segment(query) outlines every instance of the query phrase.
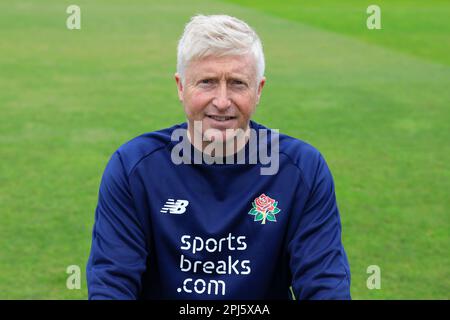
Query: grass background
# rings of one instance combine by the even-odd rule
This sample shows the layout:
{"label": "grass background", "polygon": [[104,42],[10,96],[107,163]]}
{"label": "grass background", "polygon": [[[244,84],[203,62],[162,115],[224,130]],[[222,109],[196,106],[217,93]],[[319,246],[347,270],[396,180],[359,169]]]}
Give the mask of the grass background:
{"label": "grass background", "polygon": [[[366,25],[366,8],[372,1],[297,0],[271,1],[240,0],[230,1],[132,0],[75,1],[81,8],[82,30],[66,30],[66,7],[75,2],[51,0],[38,1],[0,2],[0,299],[83,299],[87,297],[85,270],[100,178],[109,157],[118,146],[141,133],[156,130],[184,121],[184,115],[177,99],[173,77],[176,61],[176,45],[184,25],[193,14],[226,13],[245,20],[258,31],[265,49],[268,79],[254,120],[313,144],[325,155],[334,175],[343,228],[343,239],[352,270],[352,295],[354,299],[448,299],[450,290],[449,256],[450,92],[450,3],[443,1],[376,0],[382,11],[382,30],[367,30]],[[66,266],[80,265],[83,274],[81,290],[66,290]],[[367,266],[380,265],[382,280],[380,290],[367,290]]]}

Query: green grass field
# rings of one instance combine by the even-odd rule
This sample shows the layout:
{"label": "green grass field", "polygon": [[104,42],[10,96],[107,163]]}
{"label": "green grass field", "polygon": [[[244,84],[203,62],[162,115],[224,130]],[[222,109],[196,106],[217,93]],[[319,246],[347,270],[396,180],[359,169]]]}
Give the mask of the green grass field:
{"label": "green grass field", "polygon": [[[100,178],[109,157],[121,144],[142,133],[159,129],[184,121],[184,114],[177,98],[173,77],[176,61],[176,46],[184,25],[193,14],[226,13],[245,20],[260,33],[266,53],[267,83],[254,120],[313,144],[325,155],[334,175],[343,228],[343,239],[352,270],[352,295],[354,299],[449,299],[450,285],[449,262],[450,117],[450,3],[445,1],[376,0],[382,11],[382,30],[367,30],[366,25],[366,8],[372,1],[313,1],[292,0],[280,1],[109,1],[36,1],[0,2],[0,299],[83,299],[87,297],[85,270]],[[74,2],[81,7],[82,30],[69,31],[66,27],[66,7]],[[81,290],[67,290],[65,269],[69,265],[80,265],[83,274]],[[381,290],[369,290],[366,286],[368,265],[381,266]]]}

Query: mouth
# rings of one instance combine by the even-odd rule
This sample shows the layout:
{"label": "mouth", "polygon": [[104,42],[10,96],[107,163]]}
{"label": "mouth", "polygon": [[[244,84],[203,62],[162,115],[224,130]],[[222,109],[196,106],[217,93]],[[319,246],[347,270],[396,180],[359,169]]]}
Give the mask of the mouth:
{"label": "mouth", "polygon": [[223,116],[211,115],[207,115],[207,117],[213,120],[220,122],[226,122],[232,120],[233,120],[237,117],[231,116]]}

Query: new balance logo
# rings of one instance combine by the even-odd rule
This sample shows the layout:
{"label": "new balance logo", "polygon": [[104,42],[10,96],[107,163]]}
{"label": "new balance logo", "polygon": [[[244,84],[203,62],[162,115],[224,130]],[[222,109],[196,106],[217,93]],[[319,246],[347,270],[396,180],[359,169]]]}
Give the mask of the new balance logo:
{"label": "new balance logo", "polygon": [[186,211],[186,207],[189,205],[189,201],[185,200],[176,200],[176,203],[174,199],[168,199],[163,207],[160,212],[163,213],[177,214],[181,214],[185,212]]}

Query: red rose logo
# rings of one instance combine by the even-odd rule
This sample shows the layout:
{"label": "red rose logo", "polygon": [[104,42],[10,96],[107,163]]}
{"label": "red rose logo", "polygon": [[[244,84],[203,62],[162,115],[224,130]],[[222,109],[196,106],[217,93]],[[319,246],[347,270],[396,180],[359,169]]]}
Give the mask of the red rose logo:
{"label": "red rose logo", "polygon": [[273,204],[275,201],[276,200],[272,199],[264,194],[263,194],[254,200],[258,211],[262,213],[266,213],[266,211],[273,211],[274,207]]}
{"label": "red rose logo", "polygon": [[278,202],[268,196],[264,194],[262,194],[252,202],[253,208],[248,213],[255,216],[254,221],[262,221],[262,224],[265,224],[266,220],[273,221],[271,222],[276,222],[276,217],[274,216],[282,210],[277,208]]}

